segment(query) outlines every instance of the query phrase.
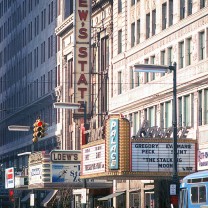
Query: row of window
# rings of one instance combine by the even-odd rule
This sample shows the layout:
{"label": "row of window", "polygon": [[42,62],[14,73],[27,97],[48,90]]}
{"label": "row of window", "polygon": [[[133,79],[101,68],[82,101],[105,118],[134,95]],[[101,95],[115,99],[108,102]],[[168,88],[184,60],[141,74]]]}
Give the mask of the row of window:
{"label": "row of window", "polygon": [[[49,125],[50,126],[54,123],[55,119],[56,119],[54,115],[55,115],[55,111],[52,105],[52,104],[43,108],[39,111],[33,113],[28,116],[24,117],[24,119],[17,120],[19,121],[17,122],[23,125],[28,125],[30,122],[32,126],[31,120],[32,121],[34,121],[37,119],[37,115],[39,115],[40,116],[42,120],[46,121]],[[12,132],[8,131],[8,127],[5,126],[5,128],[1,128],[0,133],[1,138],[0,142],[0,146],[3,146],[12,142],[17,142],[18,140],[22,140],[25,136],[30,135],[31,135],[31,132]]]}
{"label": "row of window", "polygon": [[[179,97],[178,96],[177,103],[177,116],[178,114],[177,122],[179,127],[193,127],[194,123],[194,109],[198,109],[197,110],[197,121],[198,125],[207,125],[208,123],[208,89],[205,89],[198,91],[197,96],[198,101],[198,105],[197,108],[193,105],[195,105],[194,100],[194,95],[193,93]],[[172,101],[166,101],[168,102],[161,103],[158,105],[152,106],[131,114],[128,115],[129,119],[131,122],[131,127],[133,128],[132,135],[136,135],[136,134],[141,126],[142,122],[142,120],[148,120],[149,124],[150,127],[155,126],[161,127],[162,129],[166,129],[172,126]]]}
{"label": "row of window", "polygon": [[[24,105],[36,100],[40,97],[44,95],[49,92],[50,92],[54,89],[56,82],[55,84],[53,80],[57,73],[52,70],[48,72],[47,76],[47,78],[45,74],[41,76],[39,80],[37,79],[32,83],[28,83],[27,86],[24,87],[18,90],[17,88],[16,92],[0,104],[0,108],[3,109],[17,109],[20,107],[24,106]],[[3,119],[8,115],[8,112],[6,111],[1,111],[0,114],[0,118]],[[6,82],[6,80],[1,79],[0,82],[1,86],[5,84]]]}
{"label": "row of window", "polygon": [[[24,0],[22,4],[23,12],[23,17],[26,17],[27,11],[28,9],[28,15],[31,12],[34,6],[36,7],[39,3],[39,0]],[[16,9],[16,1],[18,0],[2,0],[0,3],[0,19],[12,6],[13,4]]]}
{"label": "row of window", "polygon": [[[46,9],[42,9],[40,17],[41,15],[40,25],[39,22],[39,15],[36,16],[33,21],[30,22],[27,27],[24,28],[21,35],[23,36],[23,41],[22,39],[23,45],[20,46],[24,46],[33,39],[33,33],[35,37],[39,34],[39,30],[40,28],[42,32],[46,27]],[[7,20],[0,27],[0,42],[2,42],[10,33],[16,29],[17,25],[22,22],[21,13],[21,7],[19,6]],[[53,0],[48,6],[48,24],[52,23],[54,19],[54,9]]]}
{"label": "row of window", "polygon": [[[33,53],[31,52],[27,55],[22,58],[19,63],[11,68],[11,77],[16,77],[13,79],[13,83],[25,76],[33,70],[33,68],[36,69],[39,65],[39,63],[43,64],[46,60],[46,41],[45,41],[41,43],[40,47],[37,47],[35,48]],[[0,52],[0,67],[1,67],[9,61],[11,60],[11,58],[16,54],[13,54],[15,50],[16,52],[14,45],[12,48],[12,44],[8,44],[8,46],[4,48],[4,50]],[[52,34],[48,39],[47,44],[48,48],[47,53],[48,60],[49,59],[53,56],[54,50],[54,37]],[[16,73],[15,70],[14,72],[12,68],[16,69]],[[17,66],[20,65],[19,67]],[[1,89],[0,91],[1,93]]]}
{"label": "row of window", "polygon": [[[178,68],[180,69],[191,65],[193,61],[193,48],[192,37],[189,37],[184,40],[179,42],[178,45],[178,60],[177,58]],[[140,72],[135,73],[133,69],[133,67],[130,71],[129,81],[130,85],[129,88],[132,89],[136,87],[149,82],[156,79],[155,74],[156,73],[138,73]],[[198,47],[197,51],[198,57],[198,61],[204,60],[207,56],[206,50],[207,46],[205,41],[206,31],[202,31],[198,33]],[[173,64],[173,47],[171,46],[166,49],[161,51],[160,52],[160,58],[159,56],[160,65],[167,65],[169,66]],[[122,71],[118,71],[117,81],[118,85],[117,87],[118,91],[118,95],[122,93],[122,87],[123,89],[122,81],[123,77],[122,76]],[[156,64],[155,61],[156,58],[154,54],[150,57],[144,59],[144,63],[147,64]],[[166,74],[161,74],[162,77]]]}
{"label": "row of window", "polygon": [[[162,4],[161,6],[162,16],[161,21],[161,26],[162,30],[166,29],[169,26],[173,25],[173,13],[174,9],[173,0],[168,0],[168,1]],[[150,13],[146,14],[145,23],[146,21],[146,28],[145,35],[146,39],[147,39],[156,34],[156,29],[157,24],[159,26],[156,22],[157,18],[157,13],[156,9],[155,9],[150,12]],[[141,23],[140,19],[135,20],[137,21],[131,23],[131,47],[134,47],[135,45],[140,43],[141,33]],[[192,0],[187,0],[187,2],[184,0],[180,0],[180,19],[184,19],[187,16],[191,15],[193,10],[192,5]],[[122,29],[118,31],[118,54],[122,52],[123,52],[122,47]],[[205,7],[206,0],[200,0],[200,9]],[[132,0],[132,5],[135,4],[135,0]],[[119,0],[119,4],[121,7],[121,4],[122,0]],[[186,7],[187,4],[187,9]]]}

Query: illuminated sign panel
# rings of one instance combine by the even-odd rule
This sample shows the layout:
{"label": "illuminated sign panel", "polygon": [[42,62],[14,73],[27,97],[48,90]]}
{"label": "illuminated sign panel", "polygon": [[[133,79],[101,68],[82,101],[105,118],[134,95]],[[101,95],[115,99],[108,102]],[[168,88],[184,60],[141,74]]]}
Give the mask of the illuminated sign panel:
{"label": "illuminated sign panel", "polygon": [[106,172],[105,171],[105,144],[100,144],[90,147],[84,148],[82,149],[83,159],[83,175],[98,173]]}
{"label": "illuminated sign panel", "polygon": [[[148,142],[150,143],[141,142],[143,143],[132,143],[132,171],[153,172],[172,172],[173,166],[173,144],[171,143],[155,143]],[[179,172],[183,172],[187,171],[192,172],[196,171],[195,166],[195,144],[191,143],[178,143],[177,151],[178,165],[178,170]]]}
{"label": "illuminated sign panel", "polygon": [[118,150],[119,143],[118,139],[119,137],[119,120],[117,119],[110,119],[110,132],[109,153],[109,169],[114,170],[120,168],[118,167],[119,161],[119,148]]}
{"label": "illuminated sign panel", "polygon": [[[90,68],[90,50],[91,42],[90,44],[91,36],[91,1],[89,0],[77,0],[73,2],[75,3],[74,27],[75,31],[74,32],[74,59],[75,83],[74,90],[76,94],[75,98],[75,102],[77,103],[81,103],[85,101],[86,101],[86,97],[89,98],[90,91],[89,86],[90,80],[89,76]],[[78,110],[78,112],[81,111],[82,110]]]}
{"label": "illuminated sign panel", "polygon": [[200,149],[198,152],[198,170],[207,170],[208,166],[208,149]]}
{"label": "illuminated sign panel", "polygon": [[31,166],[29,168],[29,184],[41,183],[43,182],[42,179],[42,164],[37,165]]}
{"label": "illuminated sign panel", "polygon": [[5,169],[5,189],[14,188],[15,185],[14,180],[14,168],[12,167],[13,168],[9,168]]}

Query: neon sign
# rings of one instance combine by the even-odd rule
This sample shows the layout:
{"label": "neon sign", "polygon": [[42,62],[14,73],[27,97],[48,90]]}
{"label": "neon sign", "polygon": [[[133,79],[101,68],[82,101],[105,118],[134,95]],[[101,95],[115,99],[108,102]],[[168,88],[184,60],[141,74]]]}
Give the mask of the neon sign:
{"label": "neon sign", "polygon": [[[75,79],[75,83],[74,90],[76,94],[75,98],[75,102],[78,103],[82,103],[86,101],[86,97],[90,97],[85,95],[90,94],[89,90],[90,90],[89,86],[90,80],[89,76],[90,68],[90,48],[91,20],[91,7],[90,0],[77,0],[73,2],[75,3],[75,8],[74,29],[75,27],[74,36],[74,63]],[[82,112],[81,108],[78,112]]]}

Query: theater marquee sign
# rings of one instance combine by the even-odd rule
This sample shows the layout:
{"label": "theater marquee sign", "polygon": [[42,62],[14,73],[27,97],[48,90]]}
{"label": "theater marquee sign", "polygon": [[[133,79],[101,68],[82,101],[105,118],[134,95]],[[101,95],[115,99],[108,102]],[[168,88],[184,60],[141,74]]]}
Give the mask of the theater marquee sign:
{"label": "theater marquee sign", "polygon": [[92,174],[105,172],[105,144],[100,144],[90,147],[83,148],[82,152],[83,156],[83,173],[84,175],[88,174]]}
{"label": "theater marquee sign", "polygon": [[[144,131],[149,128],[142,128],[137,137],[130,137],[130,125],[129,120],[118,114],[112,114],[105,120],[104,133],[105,136],[101,138],[97,136],[98,140],[92,141],[82,146],[82,155],[81,168],[82,166],[81,178],[85,178],[116,179],[134,179],[139,180],[164,178],[168,179],[172,178],[174,160],[173,162],[173,140],[171,131],[166,132],[166,134],[157,134],[155,132],[150,132]],[[183,177],[190,173],[197,171],[196,157],[197,143],[196,139],[187,138],[187,129],[182,130],[177,132],[184,136],[178,136],[177,143],[177,157],[178,173],[179,177]],[[150,137],[150,133],[154,133],[155,137]],[[142,138],[140,135],[146,136]],[[161,137],[165,135],[165,137]]]}
{"label": "theater marquee sign", "polygon": [[[169,143],[164,140],[159,142],[151,142],[151,140],[148,141],[150,142],[136,142],[132,143],[132,171],[153,172],[172,172],[173,168],[173,144]],[[195,144],[193,143],[183,143],[179,142],[177,147],[178,169],[179,172],[190,171],[190,172],[194,172],[196,171],[195,160]]]}

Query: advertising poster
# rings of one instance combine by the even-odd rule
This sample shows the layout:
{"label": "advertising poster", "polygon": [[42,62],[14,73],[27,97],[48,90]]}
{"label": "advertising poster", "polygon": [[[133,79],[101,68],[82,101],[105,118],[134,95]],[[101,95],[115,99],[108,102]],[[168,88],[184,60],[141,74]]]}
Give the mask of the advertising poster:
{"label": "advertising poster", "polygon": [[57,164],[53,163],[51,167],[52,167],[51,176],[52,174],[52,181],[53,183],[58,182],[62,182],[73,183],[82,182],[82,180],[80,178],[80,163],[66,164]]}

